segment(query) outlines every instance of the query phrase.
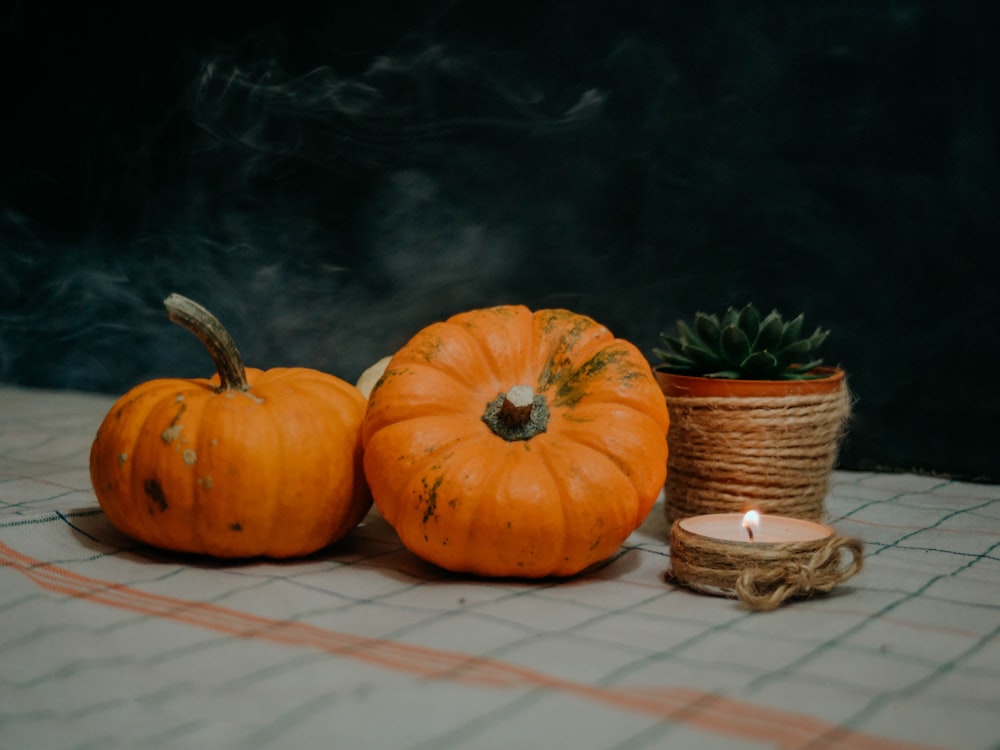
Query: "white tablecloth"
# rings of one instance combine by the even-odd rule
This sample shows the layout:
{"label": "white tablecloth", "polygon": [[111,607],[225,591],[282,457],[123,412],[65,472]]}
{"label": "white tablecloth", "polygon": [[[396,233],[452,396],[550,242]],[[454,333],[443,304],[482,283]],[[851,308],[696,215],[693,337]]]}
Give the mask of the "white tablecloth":
{"label": "white tablecloth", "polygon": [[906,474],[837,472],[828,508],[832,525],[866,544],[865,570],[831,595],[800,601],[769,613],[752,613],[737,602],[674,588],[662,578],[669,561],[666,523],[659,505],[614,558],[590,573],[568,581],[491,581],[447,574],[420,561],[402,548],[391,529],[374,513],[342,543],[308,559],[291,562],[224,563],[154,551],[118,534],[102,515],[89,485],[88,454],[91,440],[113,398],[0,386],[0,749],[11,750],[109,748],[391,748],[395,750],[564,747],[579,750],[669,748],[1000,748],[1000,487]]}

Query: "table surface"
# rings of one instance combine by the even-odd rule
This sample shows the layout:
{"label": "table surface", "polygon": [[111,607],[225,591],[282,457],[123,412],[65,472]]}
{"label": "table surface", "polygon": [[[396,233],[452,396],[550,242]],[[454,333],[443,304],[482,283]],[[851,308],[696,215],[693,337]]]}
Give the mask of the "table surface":
{"label": "table surface", "polygon": [[649,748],[999,748],[1000,740],[1000,487],[906,474],[836,472],[827,507],[832,526],[865,542],[865,569],[830,595],[795,602],[773,612],[751,612],[733,600],[702,595],[666,584],[667,526],[659,505],[612,559],[581,577],[557,582],[492,581],[444,573],[410,555],[374,511],[345,541],[300,561],[226,563],[159,552],[122,536],[106,521],[89,486],[88,453],[94,433],[113,400],[100,395],[0,387],[0,747],[4,750],[82,748],[504,748],[644,749]]}

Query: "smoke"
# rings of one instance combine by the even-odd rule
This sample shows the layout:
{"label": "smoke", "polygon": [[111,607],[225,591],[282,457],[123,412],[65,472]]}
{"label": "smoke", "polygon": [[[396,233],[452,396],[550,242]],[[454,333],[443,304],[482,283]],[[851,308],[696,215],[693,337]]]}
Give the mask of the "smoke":
{"label": "smoke", "polygon": [[[275,20],[248,6],[238,19],[206,6],[196,35],[163,28],[159,38],[63,28],[49,41],[20,9],[0,53],[11,75],[0,189],[0,381],[118,392],[148,377],[206,375],[212,364],[192,336],[167,322],[161,300],[176,291],[203,302],[231,329],[248,364],[314,366],[351,379],[425,325],[464,309],[504,302],[567,308],[592,316],[648,353],[675,319],[750,301],[833,329],[824,355],[848,368],[862,401],[846,460],[866,452],[885,465],[920,465],[922,447],[894,456],[900,415],[924,421],[911,434],[946,436],[953,467],[981,461],[996,398],[971,388],[954,395],[938,360],[943,340],[962,362],[983,359],[971,334],[943,335],[959,319],[973,332],[997,315],[983,300],[997,271],[996,172],[996,50],[978,17],[945,13],[918,1],[764,8],[729,4],[435,3],[327,4]],[[929,308],[933,331],[909,319]]]}
{"label": "smoke", "polygon": [[[376,56],[363,72],[347,77],[326,66],[297,75],[287,73],[276,59],[246,63],[221,58],[204,65],[190,93],[190,118],[201,132],[179,202],[185,215],[169,238],[175,245],[202,246],[195,256],[205,293],[236,321],[257,321],[244,335],[247,361],[305,364],[353,377],[375,360],[394,350],[421,326],[467,308],[523,299],[522,267],[531,248],[520,241],[525,222],[506,218],[498,200],[478,204],[466,189],[469,179],[491,182],[505,171],[502,161],[511,141],[550,137],[600,115],[601,95],[588,89],[564,112],[547,114],[542,92],[501,80],[470,58],[451,54],[439,44],[405,54]],[[491,148],[490,139],[499,139],[505,147]]]}
{"label": "smoke", "polygon": [[[407,37],[393,49],[381,50],[361,69],[346,74],[330,64],[290,72],[280,56],[232,52],[209,56],[192,70],[173,107],[138,139],[142,146],[97,183],[96,211],[86,229],[75,234],[56,232],[11,209],[0,220],[0,277],[7,293],[0,307],[0,381],[118,392],[145,378],[207,374],[211,363],[190,335],[171,326],[162,311],[161,300],[175,290],[203,303],[229,327],[247,363],[256,366],[299,365],[319,368],[352,380],[372,362],[394,350],[422,326],[464,309],[506,302],[536,303],[555,275],[564,275],[573,289],[575,274],[592,271],[581,258],[535,257],[558,229],[550,224],[560,200],[544,212],[525,211],[525,196],[539,191],[538,173],[561,168],[566,152],[551,148],[558,138],[594,125],[602,116],[606,96],[595,87],[579,84],[550,96],[543,81],[520,75],[475,55]],[[523,165],[510,159],[512,150],[530,157]],[[576,209],[565,208],[570,225]]]}
{"label": "smoke", "polygon": [[432,44],[409,53],[377,55],[362,73],[347,77],[324,65],[298,75],[287,72],[276,58],[244,64],[231,59],[215,59],[204,66],[190,96],[192,121],[211,135],[212,142],[244,149],[246,174],[267,160],[288,158],[306,161],[340,174],[358,170],[390,169],[419,158],[441,157],[441,149],[463,138],[492,139],[507,131],[535,136],[560,133],[600,117],[605,95],[595,88],[583,88],[562,110],[552,111],[553,104],[535,81],[517,81],[491,69],[473,56],[452,52],[443,44]]}

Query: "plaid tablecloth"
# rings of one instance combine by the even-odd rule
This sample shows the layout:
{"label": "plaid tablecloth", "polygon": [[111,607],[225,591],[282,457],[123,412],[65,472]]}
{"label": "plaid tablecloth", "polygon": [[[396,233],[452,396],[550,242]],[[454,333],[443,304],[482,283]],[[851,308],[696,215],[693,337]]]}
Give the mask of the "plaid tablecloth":
{"label": "plaid tablecloth", "polygon": [[912,475],[839,472],[828,505],[831,523],[841,532],[865,540],[865,570],[828,596],[797,602],[774,612],[754,613],[731,601],[668,586],[663,577],[669,561],[666,524],[660,506],[607,564],[573,581],[489,581],[443,573],[411,556],[375,512],[341,544],[302,561],[227,564],[155,551],[122,536],[108,524],[91,492],[87,464],[91,439],[113,399],[83,394],[0,387],[0,749],[5,750],[151,748],[498,748],[644,749],[649,748],[999,748],[1000,735],[1000,487]]}

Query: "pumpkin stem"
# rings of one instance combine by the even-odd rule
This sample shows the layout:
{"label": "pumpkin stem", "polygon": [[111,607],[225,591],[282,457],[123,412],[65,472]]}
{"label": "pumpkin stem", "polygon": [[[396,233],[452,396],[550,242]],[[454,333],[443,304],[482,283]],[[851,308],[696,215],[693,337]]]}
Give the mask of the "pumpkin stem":
{"label": "pumpkin stem", "polygon": [[483,420],[495,434],[508,441],[527,440],[547,430],[549,411],[545,396],[535,393],[530,385],[515,385],[506,393],[499,393],[496,399],[489,402],[482,416]]}
{"label": "pumpkin stem", "polygon": [[163,301],[170,320],[184,327],[199,338],[210,354],[218,372],[220,380],[219,391],[233,390],[248,391],[250,387],[248,383],[242,358],[231,336],[218,319],[204,307],[190,299],[176,293],[172,293]]}

